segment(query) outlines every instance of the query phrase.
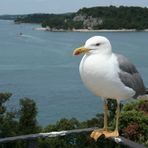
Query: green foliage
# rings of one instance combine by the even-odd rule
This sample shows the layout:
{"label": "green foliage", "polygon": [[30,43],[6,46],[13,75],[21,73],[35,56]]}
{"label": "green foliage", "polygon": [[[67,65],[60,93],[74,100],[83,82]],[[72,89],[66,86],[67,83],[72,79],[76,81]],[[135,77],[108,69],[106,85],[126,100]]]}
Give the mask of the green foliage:
{"label": "green foliage", "polygon": [[96,30],[97,29],[124,29],[122,28],[129,29],[133,29],[133,28],[138,30],[142,30],[148,28],[148,8],[134,7],[127,7],[121,6],[119,7],[112,6],[108,7],[102,7],[84,8],[79,10],[78,13],[79,14],[95,17],[93,18],[102,18],[103,22],[103,24],[102,25],[94,26]]}
{"label": "green foliage", "polygon": [[81,128],[85,128],[94,127],[102,128],[104,123],[103,124],[104,120],[104,115],[101,113],[100,113],[96,115],[97,116],[89,120],[85,121],[84,120],[81,124]]}
{"label": "green foliage", "polygon": [[126,137],[132,139],[130,140],[138,141],[140,143],[147,144],[148,147],[148,139],[147,141],[148,134],[148,101],[143,100],[139,100],[137,101],[133,101],[129,103],[124,106],[121,114],[120,123],[120,132]]}
{"label": "green foliage", "polygon": [[10,93],[0,93],[0,137],[10,136],[14,136],[17,131],[16,129],[17,127],[17,121],[15,120],[16,114],[16,112],[13,112],[7,111],[5,104],[7,100],[8,101],[12,94]]}
{"label": "green foliage", "polygon": [[[7,137],[16,136],[21,134],[22,135],[26,134],[39,132],[39,127],[36,120],[37,110],[35,102],[32,100],[27,98],[23,99],[20,100],[20,110],[16,111],[10,110],[9,112],[7,109],[5,103],[8,101],[12,94],[10,93],[0,93],[0,138]],[[0,144],[0,148],[2,147],[3,148],[24,148],[28,145],[27,144],[26,142],[18,141],[17,142],[5,144]],[[18,120],[18,116],[19,114],[19,118]]]}
{"label": "green foliage", "polygon": [[48,19],[49,15],[47,14],[28,14],[30,15],[18,16],[15,20],[15,22],[19,22],[18,23],[20,22],[29,23],[41,23],[46,20]]}
{"label": "green foliage", "polygon": [[[10,93],[0,93],[0,106],[4,105],[2,104],[9,100],[9,98],[13,95]],[[1,115],[1,111],[0,113]]]}
{"label": "green foliage", "polygon": [[[76,29],[85,29],[84,21],[90,17],[102,20],[102,22],[103,23],[91,26],[94,29],[133,29],[140,30],[147,29],[148,27],[148,8],[134,7],[129,7],[121,6],[119,7],[111,6],[109,7],[101,7],[83,8],[79,10],[79,11],[75,13],[57,14],[33,14],[24,16],[20,16],[16,19],[15,20],[16,23],[22,23],[20,22],[27,23],[41,23],[43,28],[44,27],[49,27],[52,29],[63,29],[67,30],[75,28]],[[76,16],[84,16],[86,17],[81,20],[75,21],[74,18]]]}
{"label": "green foliage", "polygon": [[33,100],[26,98],[23,99],[21,99],[20,102],[21,109],[20,110],[19,127],[20,134],[29,134],[38,132],[39,128],[37,124],[36,115],[37,117],[37,110],[35,102]]}
{"label": "green foliage", "polygon": [[[17,111],[7,111],[7,109],[5,105],[6,102],[8,101],[12,94],[8,93],[0,93],[0,137],[5,137],[14,136],[20,134],[27,134],[39,132],[39,126],[38,126],[36,118],[37,114],[37,110],[35,102],[32,100],[27,98],[21,99],[20,100],[20,110],[16,112]],[[19,120],[18,117],[18,113],[19,115]]]}
{"label": "green foliage", "polygon": [[[12,95],[9,93],[0,93],[0,132],[0,137],[4,137],[20,135],[29,134],[40,132],[47,132],[67,130],[86,128],[93,127],[103,128],[103,114],[99,114],[95,117],[89,120],[85,121],[80,121],[74,118],[70,119],[66,119],[64,118],[58,121],[54,124],[50,124],[46,127],[41,130],[38,125],[36,120],[37,112],[36,104],[33,100],[26,98],[20,100],[20,108],[17,112],[15,111],[8,111],[5,104],[9,99]],[[148,139],[147,141],[148,133],[148,101],[142,100],[137,100],[124,105],[122,109],[119,126],[120,132],[125,137],[137,142],[142,143],[148,146]],[[60,147],[61,148],[78,148],[76,147],[83,148],[87,148],[94,147],[92,148],[103,147],[107,147],[109,146],[113,148],[123,147],[125,146],[120,146],[116,144],[110,140],[106,139],[103,137],[99,138],[97,142],[96,142],[90,138],[90,133],[83,133],[79,134],[71,134],[66,136],[60,137],[40,139],[38,140],[40,148],[50,148],[48,147],[56,148]],[[17,142],[0,145],[0,147],[7,148],[24,148],[28,146],[28,142],[22,141],[17,141]],[[115,100],[108,100],[108,106],[109,110],[110,120],[112,122],[115,117],[115,112],[117,104]],[[18,115],[20,116],[15,116]]]}
{"label": "green foliage", "polygon": [[[18,122],[14,119],[16,119],[16,112],[12,111],[11,113],[11,111],[7,111],[6,105],[5,105],[8,100],[9,100],[12,95],[11,93],[0,93],[0,138],[12,136],[15,136],[17,132],[17,130]],[[7,144],[7,148],[9,148],[9,147],[11,148],[11,145],[12,144]],[[1,148],[1,144],[0,146]]]}

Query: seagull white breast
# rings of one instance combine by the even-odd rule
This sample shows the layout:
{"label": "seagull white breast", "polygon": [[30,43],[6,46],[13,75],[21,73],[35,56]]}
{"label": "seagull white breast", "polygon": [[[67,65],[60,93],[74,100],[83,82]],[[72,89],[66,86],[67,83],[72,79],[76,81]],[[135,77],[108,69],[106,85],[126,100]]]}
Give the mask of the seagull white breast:
{"label": "seagull white breast", "polygon": [[104,98],[110,98],[119,99],[128,98],[134,96],[135,92],[131,88],[125,87],[123,83],[121,81],[118,76],[118,73],[120,70],[118,66],[117,60],[115,55],[113,54],[109,55],[95,54],[86,54],[82,59],[79,67],[80,75],[82,80],[86,87],[90,90],[95,94]]}

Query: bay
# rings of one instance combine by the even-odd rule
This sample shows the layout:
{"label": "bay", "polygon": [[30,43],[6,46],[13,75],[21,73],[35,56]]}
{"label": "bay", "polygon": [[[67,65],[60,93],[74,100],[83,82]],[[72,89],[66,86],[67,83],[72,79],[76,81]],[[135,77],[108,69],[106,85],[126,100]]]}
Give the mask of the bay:
{"label": "bay", "polygon": [[115,52],[123,54],[129,58],[137,67],[143,78],[145,85],[148,86],[148,46],[148,32],[48,32],[35,30],[35,28],[40,26],[36,24],[14,24],[13,21],[6,21],[0,20],[0,92],[11,92],[13,95],[7,104],[10,109],[18,108],[19,104],[19,99],[26,97],[33,99],[37,103],[38,111],[38,122],[44,126],[53,123],[62,118],[70,118],[74,117],[80,120],[85,120],[94,117],[97,113],[102,112],[102,103],[100,99],[92,94],[85,88],[80,79],[78,68],[81,57],[75,57],[72,55],[73,49],[80,46],[90,37],[96,35],[102,35],[107,37],[111,41],[114,53]]}

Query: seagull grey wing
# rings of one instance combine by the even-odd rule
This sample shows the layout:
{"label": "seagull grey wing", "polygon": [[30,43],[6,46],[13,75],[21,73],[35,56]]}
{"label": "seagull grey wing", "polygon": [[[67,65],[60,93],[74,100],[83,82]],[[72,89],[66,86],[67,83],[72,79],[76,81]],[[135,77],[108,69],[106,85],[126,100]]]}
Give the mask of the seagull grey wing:
{"label": "seagull grey wing", "polygon": [[133,97],[133,98],[137,98],[138,96],[143,95],[146,93],[146,90],[142,79],[139,73],[134,65],[125,57],[121,55],[117,54],[116,54],[119,65],[120,71],[118,74],[119,74],[120,79],[124,84],[126,86],[133,89],[136,92],[134,96]]}

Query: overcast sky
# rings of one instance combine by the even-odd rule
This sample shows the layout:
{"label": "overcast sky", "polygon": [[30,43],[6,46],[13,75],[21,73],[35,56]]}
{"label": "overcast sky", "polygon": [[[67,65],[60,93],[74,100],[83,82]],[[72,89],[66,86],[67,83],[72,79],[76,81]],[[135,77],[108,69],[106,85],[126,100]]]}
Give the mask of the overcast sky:
{"label": "overcast sky", "polygon": [[19,14],[38,13],[60,13],[71,12],[75,12],[81,8],[85,7],[100,6],[106,6],[113,5],[118,6],[122,5],[127,6],[135,6],[148,7],[148,0],[0,0],[0,14]]}

